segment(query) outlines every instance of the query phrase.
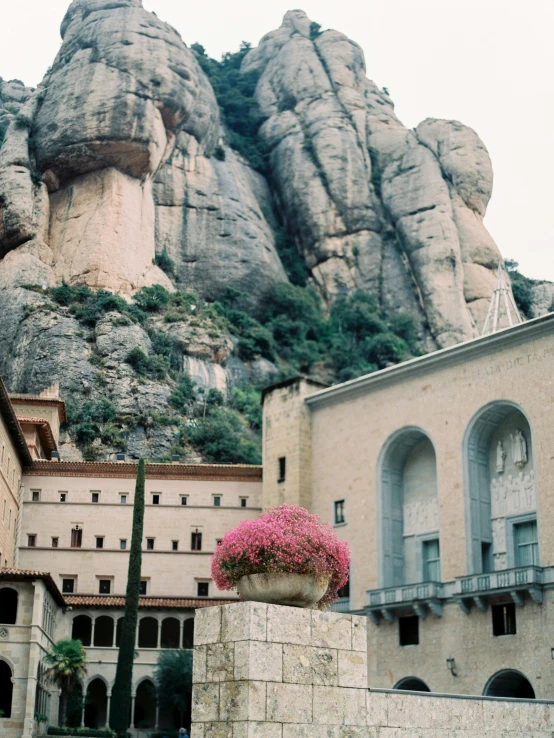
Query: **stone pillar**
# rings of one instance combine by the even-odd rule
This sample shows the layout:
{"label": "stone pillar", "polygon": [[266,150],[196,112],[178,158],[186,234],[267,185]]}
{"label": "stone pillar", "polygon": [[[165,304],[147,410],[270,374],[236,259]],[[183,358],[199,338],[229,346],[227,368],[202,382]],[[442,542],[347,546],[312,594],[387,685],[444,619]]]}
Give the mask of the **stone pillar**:
{"label": "stone pillar", "polygon": [[131,720],[130,729],[135,729],[134,721],[135,707],[136,694],[132,694],[131,699],[131,717],[130,715]]}
{"label": "stone pillar", "polygon": [[196,620],[193,676],[192,737],[237,735],[241,738],[315,738],[339,735],[338,725],[368,727],[368,694],[366,618],[357,616],[248,602],[196,610]]}
{"label": "stone pillar", "polygon": [[83,704],[81,712],[81,727],[84,728],[85,726],[85,708],[87,691],[86,687],[83,686],[82,699],[83,697]]}
{"label": "stone pillar", "polygon": [[110,728],[109,722],[110,714],[110,712],[111,692],[107,692],[106,713],[106,721],[105,728],[108,729]]}

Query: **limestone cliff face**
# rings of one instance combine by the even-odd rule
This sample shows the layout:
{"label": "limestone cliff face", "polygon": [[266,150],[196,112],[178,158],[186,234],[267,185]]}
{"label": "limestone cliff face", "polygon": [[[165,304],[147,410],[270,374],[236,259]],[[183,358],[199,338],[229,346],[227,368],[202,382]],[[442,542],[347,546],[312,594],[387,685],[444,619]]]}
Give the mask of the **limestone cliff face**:
{"label": "limestone cliff face", "polygon": [[407,130],[395,115],[392,99],[365,76],[364,56],[359,46],[338,32],[330,30],[317,35],[310,32],[311,22],[301,10],[286,14],[281,28],[268,34],[244,60],[243,71],[256,70],[262,74],[256,93],[265,121],[260,132],[269,149],[276,194],[286,220],[322,294],[328,299],[343,291],[358,288],[377,294],[386,310],[407,309],[428,324],[432,335],[442,347],[473,336],[483,322],[495,279],[493,270],[502,258],[481,221],[492,190],[492,170],[487,151],[475,132],[455,121],[426,120],[414,130]]}

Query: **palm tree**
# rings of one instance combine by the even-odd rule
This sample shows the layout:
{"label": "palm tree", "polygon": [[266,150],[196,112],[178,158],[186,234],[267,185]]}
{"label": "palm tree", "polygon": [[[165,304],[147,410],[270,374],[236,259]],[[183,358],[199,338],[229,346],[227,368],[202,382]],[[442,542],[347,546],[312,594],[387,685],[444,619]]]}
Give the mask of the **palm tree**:
{"label": "palm tree", "polygon": [[46,673],[47,679],[61,689],[60,704],[60,726],[66,726],[68,698],[75,686],[86,676],[88,662],[85,650],[81,641],[66,639],[55,643],[50,652],[46,654],[45,661],[48,666]]}

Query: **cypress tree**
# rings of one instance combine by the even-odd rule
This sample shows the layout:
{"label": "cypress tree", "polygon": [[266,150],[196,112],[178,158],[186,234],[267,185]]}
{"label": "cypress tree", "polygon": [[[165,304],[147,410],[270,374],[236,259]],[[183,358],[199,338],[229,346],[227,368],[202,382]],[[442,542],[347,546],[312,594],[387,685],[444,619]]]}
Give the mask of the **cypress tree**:
{"label": "cypress tree", "polygon": [[139,599],[142,556],[142,545],[145,503],[145,461],[140,459],[138,466],[133,514],[133,523],[124,614],[122,627],[115,682],[112,693],[110,716],[110,727],[120,735],[125,735],[128,727],[131,702],[132,681]]}

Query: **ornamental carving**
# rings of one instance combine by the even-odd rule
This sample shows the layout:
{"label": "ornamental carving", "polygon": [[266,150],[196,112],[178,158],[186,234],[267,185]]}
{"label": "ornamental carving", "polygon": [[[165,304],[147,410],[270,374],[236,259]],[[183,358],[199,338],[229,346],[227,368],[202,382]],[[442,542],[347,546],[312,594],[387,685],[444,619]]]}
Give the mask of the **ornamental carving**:
{"label": "ornamental carving", "polygon": [[439,511],[438,500],[435,496],[429,498],[420,500],[405,504],[403,510],[403,524],[405,536],[428,533],[439,529]]}
{"label": "ornamental carving", "polygon": [[536,498],[535,475],[534,470],[530,470],[526,475],[522,472],[517,475],[508,475],[491,481],[491,515],[492,519],[519,513],[532,511],[536,509]]}
{"label": "ornamental carving", "polygon": [[514,465],[521,469],[526,465],[528,460],[527,451],[527,443],[524,434],[520,429],[516,429],[512,435],[511,433],[512,451],[512,458]]}
{"label": "ornamental carving", "polygon": [[0,639],[7,639],[9,636],[9,631],[8,629],[4,627],[0,627]]}

